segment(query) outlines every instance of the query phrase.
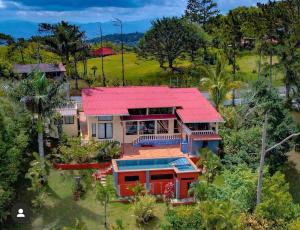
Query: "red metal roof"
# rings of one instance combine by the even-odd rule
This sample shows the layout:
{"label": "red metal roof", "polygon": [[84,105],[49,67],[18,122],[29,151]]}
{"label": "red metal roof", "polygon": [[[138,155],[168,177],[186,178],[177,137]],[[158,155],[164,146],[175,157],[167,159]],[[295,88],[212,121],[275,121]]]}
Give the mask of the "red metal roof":
{"label": "red metal roof", "polygon": [[221,116],[204,96],[195,88],[170,88],[165,86],[153,87],[140,86],[138,87],[113,87],[103,88],[105,87],[84,89],[82,90],[83,108],[85,114],[89,116],[96,115],[129,115],[128,109],[142,108],[177,107],[176,111],[178,115],[184,123],[211,122],[224,122]]}
{"label": "red metal roof", "polygon": [[102,47],[104,48],[99,48],[93,52],[94,56],[105,56],[114,55],[115,53],[113,49],[109,47]]}

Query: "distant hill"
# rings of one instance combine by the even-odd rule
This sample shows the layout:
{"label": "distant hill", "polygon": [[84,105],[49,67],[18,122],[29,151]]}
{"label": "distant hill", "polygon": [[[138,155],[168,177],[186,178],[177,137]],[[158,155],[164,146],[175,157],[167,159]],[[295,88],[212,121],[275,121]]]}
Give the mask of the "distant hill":
{"label": "distant hill", "polygon": [[[4,33],[12,36],[16,38],[29,38],[38,34],[38,22],[33,22],[17,20],[9,20],[7,21],[0,21],[0,33]],[[150,20],[138,20],[140,21],[123,22],[123,28],[124,34],[133,33],[140,32],[138,33],[143,33],[149,29],[151,24],[150,25]],[[69,22],[79,26],[81,30],[85,31],[87,39],[92,39],[99,36],[99,23],[87,23]],[[102,25],[102,30],[104,35],[119,33],[120,28],[114,26],[111,21],[100,24]]]}
{"label": "distant hill", "polygon": [[[144,35],[144,33],[141,33],[137,32],[135,33],[131,33],[125,34],[123,35],[124,43],[129,46],[136,46],[138,42]],[[110,34],[112,35],[107,35],[103,36],[103,41],[111,42],[119,44],[121,43],[121,35],[119,34]],[[88,40],[89,43],[99,43],[100,41],[100,37],[98,37]]]}

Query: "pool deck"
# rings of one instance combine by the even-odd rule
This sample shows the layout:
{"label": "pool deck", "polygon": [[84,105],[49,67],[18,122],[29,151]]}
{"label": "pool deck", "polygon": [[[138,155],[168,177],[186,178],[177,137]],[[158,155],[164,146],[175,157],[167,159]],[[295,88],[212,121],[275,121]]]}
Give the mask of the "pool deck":
{"label": "pool deck", "polygon": [[154,147],[134,147],[130,144],[123,144],[122,146],[122,150],[124,150],[123,154],[122,159],[145,159],[156,158],[160,158],[169,157],[167,158],[174,157],[182,157],[185,155],[181,152],[180,147],[180,145],[173,145]]}

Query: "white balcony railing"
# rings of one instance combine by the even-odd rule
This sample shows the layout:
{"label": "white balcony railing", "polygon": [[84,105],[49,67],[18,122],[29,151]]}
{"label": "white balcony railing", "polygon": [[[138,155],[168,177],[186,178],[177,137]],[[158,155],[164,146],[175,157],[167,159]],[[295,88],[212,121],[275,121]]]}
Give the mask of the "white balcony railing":
{"label": "white balcony railing", "polygon": [[154,134],[152,135],[144,135],[140,136],[133,141],[133,144],[137,144],[141,142],[141,141],[145,141],[160,140],[171,140],[180,139],[181,134]]}
{"label": "white balcony railing", "polygon": [[189,129],[186,125],[182,124],[182,126],[184,133],[186,133],[188,135],[205,135],[212,134],[216,134],[216,131],[212,130],[193,130]]}
{"label": "white balcony railing", "polygon": [[213,130],[198,130],[196,131],[191,131],[193,135],[205,135],[213,134],[217,133]]}

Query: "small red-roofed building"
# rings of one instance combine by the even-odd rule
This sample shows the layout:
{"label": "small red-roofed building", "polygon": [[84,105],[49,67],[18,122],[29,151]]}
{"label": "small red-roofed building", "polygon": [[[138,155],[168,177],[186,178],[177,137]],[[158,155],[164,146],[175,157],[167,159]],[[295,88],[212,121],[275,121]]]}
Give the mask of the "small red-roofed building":
{"label": "small red-roofed building", "polygon": [[102,57],[114,55],[117,53],[110,47],[102,47],[104,48],[99,48],[94,51],[93,52],[93,56],[97,57],[101,57],[104,56]]}

